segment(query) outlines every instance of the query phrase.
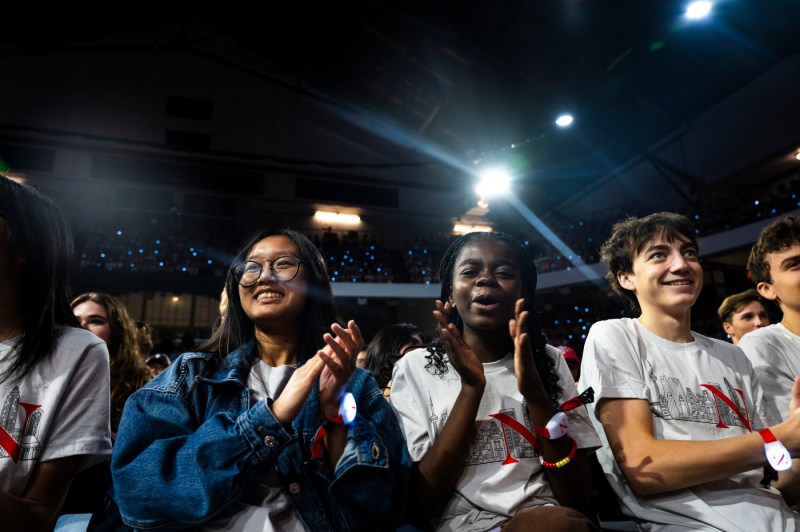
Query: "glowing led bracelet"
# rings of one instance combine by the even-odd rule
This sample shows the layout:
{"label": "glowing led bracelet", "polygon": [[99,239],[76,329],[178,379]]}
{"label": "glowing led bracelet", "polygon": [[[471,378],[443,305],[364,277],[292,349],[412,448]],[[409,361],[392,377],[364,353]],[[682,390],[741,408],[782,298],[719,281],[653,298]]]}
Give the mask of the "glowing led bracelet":
{"label": "glowing led bracelet", "polygon": [[339,415],[345,425],[350,425],[355,420],[357,409],[356,402],[351,392],[346,392],[343,396],[340,403],[339,411]]}
{"label": "glowing led bracelet", "polygon": [[339,411],[339,415],[332,419],[327,419],[323,414],[321,417],[322,424],[318,430],[312,443],[311,452],[313,458],[322,459],[324,440],[326,436],[330,425],[342,425],[346,426],[352,424],[355,419],[357,411],[356,401],[351,393],[347,392],[343,396],[340,402]]}
{"label": "glowing led bracelet", "polygon": [[785,447],[774,435],[769,428],[758,431],[765,443],[764,446],[765,454],[772,468],[778,471],[790,470],[792,463],[791,455]]}

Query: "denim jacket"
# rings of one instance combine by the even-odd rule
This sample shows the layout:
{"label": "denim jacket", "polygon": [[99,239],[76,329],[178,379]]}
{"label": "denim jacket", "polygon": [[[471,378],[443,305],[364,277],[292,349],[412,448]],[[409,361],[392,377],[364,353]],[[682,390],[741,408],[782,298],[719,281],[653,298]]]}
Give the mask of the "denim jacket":
{"label": "denim jacket", "polygon": [[357,417],[348,428],[346,448],[332,474],[321,461],[311,457],[311,445],[320,426],[319,388],[316,384],[290,429],[277,421],[265,400],[251,405],[246,385],[251,365],[252,342],[229,354],[222,363],[215,366],[210,353],[186,353],[151,382],[130,396],[125,407],[112,456],[113,496],[125,524],[136,529],[180,529],[204,523],[255,488],[269,468],[274,467],[305,526],[311,530],[334,530],[395,529],[401,521],[405,507],[411,463],[396,417],[369,372],[357,368],[347,386],[357,402]]}

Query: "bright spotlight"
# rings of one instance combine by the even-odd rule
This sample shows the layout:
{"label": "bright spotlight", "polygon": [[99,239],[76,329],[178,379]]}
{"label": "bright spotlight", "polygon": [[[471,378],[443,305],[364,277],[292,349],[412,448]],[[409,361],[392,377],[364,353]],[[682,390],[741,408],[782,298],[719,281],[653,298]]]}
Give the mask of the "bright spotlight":
{"label": "bright spotlight", "polygon": [[476,192],[481,198],[485,198],[505,194],[510,189],[510,177],[508,173],[502,170],[496,169],[492,169],[481,174],[479,183],[476,186]]}
{"label": "bright spotlight", "polygon": [[687,19],[694,20],[702,19],[710,14],[713,5],[711,1],[699,0],[689,4],[684,15]]}
{"label": "bright spotlight", "polygon": [[563,114],[559,116],[555,122],[559,127],[568,127],[573,123],[574,119],[573,115],[567,114]]}

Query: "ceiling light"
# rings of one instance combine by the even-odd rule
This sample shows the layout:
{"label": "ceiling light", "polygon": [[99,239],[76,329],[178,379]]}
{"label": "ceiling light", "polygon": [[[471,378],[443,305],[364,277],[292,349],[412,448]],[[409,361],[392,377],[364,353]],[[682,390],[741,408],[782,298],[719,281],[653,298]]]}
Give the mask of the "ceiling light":
{"label": "ceiling light", "polygon": [[686,18],[692,20],[697,20],[705,17],[709,15],[713,5],[711,1],[699,0],[689,4],[686,10],[685,15]]}
{"label": "ceiling light", "polygon": [[574,117],[570,114],[562,114],[556,119],[555,123],[560,127],[567,127],[571,125],[574,121]]}
{"label": "ceiling light", "polygon": [[488,232],[492,231],[492,227],[485,225],[468,225],[464,224],[456,223],[453,228],[453,232],[457,234],[465,234],[473,232]]}
{"label": "ceiling light", "polygon": [[509,174],[503,170],[497,169],[491,169],[484,172],[480,175],[479,183],[477,184],[475,189],[477,194],[482,198],[485,198],[500,195],[508,192],[511,179]]}
{"label": "ceiling light", "polygon": [[350,213],[342,213],[330,211],[317,210],[313,216],[318,220],[330,223],[353,224],[360,223],[361,220],[359,215]]}

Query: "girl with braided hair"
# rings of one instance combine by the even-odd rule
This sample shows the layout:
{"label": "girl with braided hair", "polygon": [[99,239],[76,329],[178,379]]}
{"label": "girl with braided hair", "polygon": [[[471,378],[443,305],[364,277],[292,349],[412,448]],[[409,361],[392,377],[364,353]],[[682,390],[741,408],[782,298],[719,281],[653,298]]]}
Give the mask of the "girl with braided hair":
{"label": "girl with braided hair", "polygon": [[431,346],[408,353],[396,363],[393,376],[392,405],[399,417],[415,467],[414,520],[418,526],[447,530],[596,530],[592,521],[590,467],[583,450],[596,448],[600,442],[577,395],[575,384],[559,351],[547,343],[534,311],[536,272],[533,260],[513,237],[499,232],[475,232],[457,238],[446,251],[440,264],[441,296],[433,313],[441,336]]}

